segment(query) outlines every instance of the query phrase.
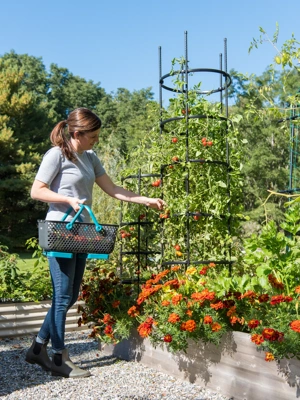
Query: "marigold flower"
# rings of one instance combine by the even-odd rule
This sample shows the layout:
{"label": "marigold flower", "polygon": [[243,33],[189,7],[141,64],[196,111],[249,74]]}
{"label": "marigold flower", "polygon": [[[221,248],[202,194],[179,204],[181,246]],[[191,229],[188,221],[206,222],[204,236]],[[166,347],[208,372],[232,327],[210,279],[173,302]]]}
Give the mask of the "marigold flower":
{"label": "marigold flower", "polygon": [[261,294],[258,298],[259,302],[261,303],[269,301],[269,295],[267,294]]}
{"label": "marigold flower", "polygon": [[300,286],[297,286],[295,289],[295,293],[300,294]]}
{"label": "marigold flower", "polygon": [[184,323],[181,323],[180,328],[181,331],[186,331],[186,322],[182,322]]}
{"label": "marigold flower", "polygon": [[206,315],[205,317],[204,315],[203,323],[205,324],[209,324],[213,323],[213,319],[210,315]]}
{"label": "marigold flower", "polygon": [[192,316],[193,312],[193,311],[188,309],[186,312],[186,315],[191,316]]}
{"label": "marigold flower", "polygon": [[168,269],[166,270],[165,270],[156,275],[156,276],[153,281],[155,281],[152,283],[157,283],[171,271]]}
{"label": "marigold flower", "polygon": [[221,330],[222,327],[221,326],[219,323],[216,322],[211,324],[211,328],[213,332],[217,332],[217,331]]}
{"label": "marigold flower", "polygon": [[137,329],[139,333],[140,336],[144,338],[148,337],[151,334],[152,330],[152,325],[154,324],[154,320],[150,317],[148,317],[144,323],[141,323]]}
{"label": "marigold flower", "polygon": [[171,269],[171,271],[177,272],[175,271],[177,271],[181,268],[178,264],[177,266],[173,266]]}
{"label": "marigold flower", "polygon": [[230,318],[230,322],[232,326],[233,325],[239,321],[239,318],[235,316],[231,316]]}
{"label": "marigold flower", "polygon": [[113,329],[111,325],[106,325],[105,330],[104,328],[104,333],[109,336],[113,333]]}
{"label": "marigold flower", "polygon": [[224,305],[222,301],[217,301],[219,302],[212,303],[211,302],[210,307],[216,310],[221,309],[225,308],[224,307]]}
{"label": "marigold flower", "polygon": [[229,317],[235,314],[236,312],[236,307],[235,305],[231,307],[230,308],[227,312],[227,316],[229,316]]}
{"label": "marigold flower", "polygon": [[272,296],[270,303],[271,305],[275,305],[285,301],[285,296],[281,295],[274,295],[276,296]]}
{"label": "marigold flower", "polygon": [[116,300],[112,302],[112,306],[113,308],[117,308],[120,304],[121,302],[118,300]]}
{"label": "marigold flower", "polygon": [[173,340],[171,335],[170,334],[166,334],[168,335],[165,335],[163,340],[165,341],[163,342],[169,343],[173,341],[171,340]]}
{"label": "marigold flower", "polygon": [[180,321],[180,317],[179,315],[175,313],[172,313],[169,315],[168,322],[172,323],[176,323]]}
{"label": "marigold flower", "polygon": [[163,286],[171,286],[175,289],[178,289],[181,285],[181,281],[180,283],[178,279],[172,279],[174,280],[170,280],[166,282],[165,282]]}
{"label": "marigold flower", "polygon": [[208,267],[206,266],[202,268],[199,272],[200,275],[206,275],[207,273]]}
{"label": "marigold flower", "polygon": [[270,341],[276,341],[278,338],[278,334],[280,333],[272,328],[264,328],[262,332],[262,336],[266,339]]}
{"label": "marigold flower", "polygon": [[115,321],[111,315],[109,314],[104,314],[104,316],[102,320],[104,324],[112,325],[116,322]]}
{"label": "marigold flower", "polygon": [[190,331],[188,332],[193,332],[196,328],[196,322],[193,320],[188,320],[187,322],[186,320],[185,326],[185,330]]}
{"label": "marigold flower", "polygon": [[269,362],[274,361],[275,358],[273,354],[269,352],[266,352],[265,357],[265,361]]}
{"label": "marigold flower", "polygon": [[198,270],[194,267],[190,267],[186,270],[185,274],[186,272],[186,275],[192,275],[196,273],[197,271]]}
{"label": "marigold flower", "polygon": [[166,300],[163,300],[161,303],[162,306],[169,306],[171,304],[170,301]]}
{"label": "marigold flower", "polygon": [[264,338],[263,335],[259,334],[253,334],[251,337],[251,341],[257,345],[259,345],[264,342]]}
{"label": "marigold flower", "polygon": [[176,305],[181,301],[183,296],[181,295],[183,294],[177,294],[173,296],[172,298],[172,302],[175,306]]}
{"label": "marigold flower", "polygon": [[295,320],[293,321],[289,324],[290,328],[296,332],[299,332],[300,334],[300,320]]}
{"label": "marigold flower", "polygon": [[256,298],[256,293],[253,291],[249,290],[245,292],[241,297],[242,299],[244,298],[248,298],[252,299]]}
{"label": "marigold flower", "polygon": [[131,317],[135,317],[139,315],[140,314],[139,310],[136,306],[132,306],[127,312],[127,314]]}
{"label": "marigold flower", "polygon": [[258,320],[254,319],[250,320],[248,323],[248,327],[251,329],[255,329],[260,323]]}
{"label": "marigold flower", "polygon": [[216,267],[216,264],[212,262],[210,264],[209,262],[209,267],[212,268]]}
{"label": "marigold flower", "polygon": [[284,287],[283,283],[278,280],[273,274],[269,274],[268,277],[269,283],[274,287],[278,289],[284,289]]}
{"label": "marigold flower", "polygon": [[191,298],[195,301],[203,302],[205,300],[214,300],[215,296],[215,293],[213,292],[209,292],[208,289],[205,289],[201,292],[196,292],[191,295]]}

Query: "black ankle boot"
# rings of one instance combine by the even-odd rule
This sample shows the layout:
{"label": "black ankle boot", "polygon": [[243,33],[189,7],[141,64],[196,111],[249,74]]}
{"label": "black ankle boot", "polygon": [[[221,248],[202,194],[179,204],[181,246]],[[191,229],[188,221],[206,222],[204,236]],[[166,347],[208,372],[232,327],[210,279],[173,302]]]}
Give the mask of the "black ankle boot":
{"label": "black ankle boot", "polygon": [[51,369],[51,361],[48,355],[47,350],[47,343],[43,344],[39,343],[36,342],[36,337],[35,337],[31,346],[27,352],[26,354],[25,361],[31,364],[37,364],[42,367],[45,371],[50,371]]}
{"label": "black ankle boot", "polygon": [[56,353],[53,355],[51,367],[52,376],[61,376],[69,378],[80,378],[87,377],[91,376],[91,373],[78,367],[70,360],[67,349],[64,349],[60,355]]}

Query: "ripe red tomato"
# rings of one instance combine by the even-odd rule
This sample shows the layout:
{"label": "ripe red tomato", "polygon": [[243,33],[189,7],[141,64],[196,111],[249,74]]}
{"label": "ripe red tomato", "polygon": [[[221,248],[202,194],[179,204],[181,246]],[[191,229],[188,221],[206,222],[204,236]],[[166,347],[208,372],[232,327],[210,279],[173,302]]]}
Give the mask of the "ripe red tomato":
{"label": "ripe red tomato", "polygon": [[200,217],[200,212],[198,211],[194,211],[197,213],[199,213],[198,215],[193,215],[193,219],[196,221],[197,221],[201,218]]}
{"label": "ripe red tomato", "polygon": [[172,139],[172,143],[177,143],[178,142],[178,138],[174,137]]}
{"label": "ripe red tomato", "polygon": [[172,158],[173,163],[174,162],[178,162],[179,161],[179,157],[175,156],[173,157]]}
{"label": "ripe red tomato", "polygon": [[180,251],[181,249],[180,244],[179,246],[178,244],[174,246],[175,250]]}
{"label": "ripe red tomato", "polygon": [[213,142],[212,141],[208,141],[206,144],[209,146],[212,146],[213,144]]}
{"label": "ripe red tomato", "polygon": [[127,232],[126,234],[125,232],[121,234],[122,239],[126,238],[127,236]]}

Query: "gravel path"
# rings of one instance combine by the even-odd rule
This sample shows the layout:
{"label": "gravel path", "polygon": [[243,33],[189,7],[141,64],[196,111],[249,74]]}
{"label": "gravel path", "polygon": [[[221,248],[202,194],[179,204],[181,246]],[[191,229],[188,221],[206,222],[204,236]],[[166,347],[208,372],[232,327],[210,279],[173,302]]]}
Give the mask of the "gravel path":
{"label": "gravel path", "polygon": [[79,331],[66,333],[66,342],[72,361],[83,368],[88,368],[92,374],[90,378],[72,379],[53,377],[36,365],[30,365],[24,361],[25,354],[32,341],[32,337],[28,336],[17,338],[0,339],[0,399],[19,400],[23,399],[38,400],[66,399],[87,400],[181,400],[230,400],[229,398],[196,385],[175,378],[135,362],[120,361],[114,357],[103,357],[98,349],[98,345],[95,340],[87,338],[87,331]]}

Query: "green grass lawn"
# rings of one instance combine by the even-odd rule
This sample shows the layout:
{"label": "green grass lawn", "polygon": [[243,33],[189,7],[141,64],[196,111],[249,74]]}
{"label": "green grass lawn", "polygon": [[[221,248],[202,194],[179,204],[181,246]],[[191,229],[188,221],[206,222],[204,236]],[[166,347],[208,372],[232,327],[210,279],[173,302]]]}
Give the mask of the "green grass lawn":
{"label": "green grass lawn", "polygon": [[34,267],[34,264],[36,260],[35,258],[32,258],[32,254],[30,253],[19,253],[19,255],[20,259],[18,263],[18,267],[19,267],[21,272],[24,271],[24,272],[28,271],[32,271]]}

